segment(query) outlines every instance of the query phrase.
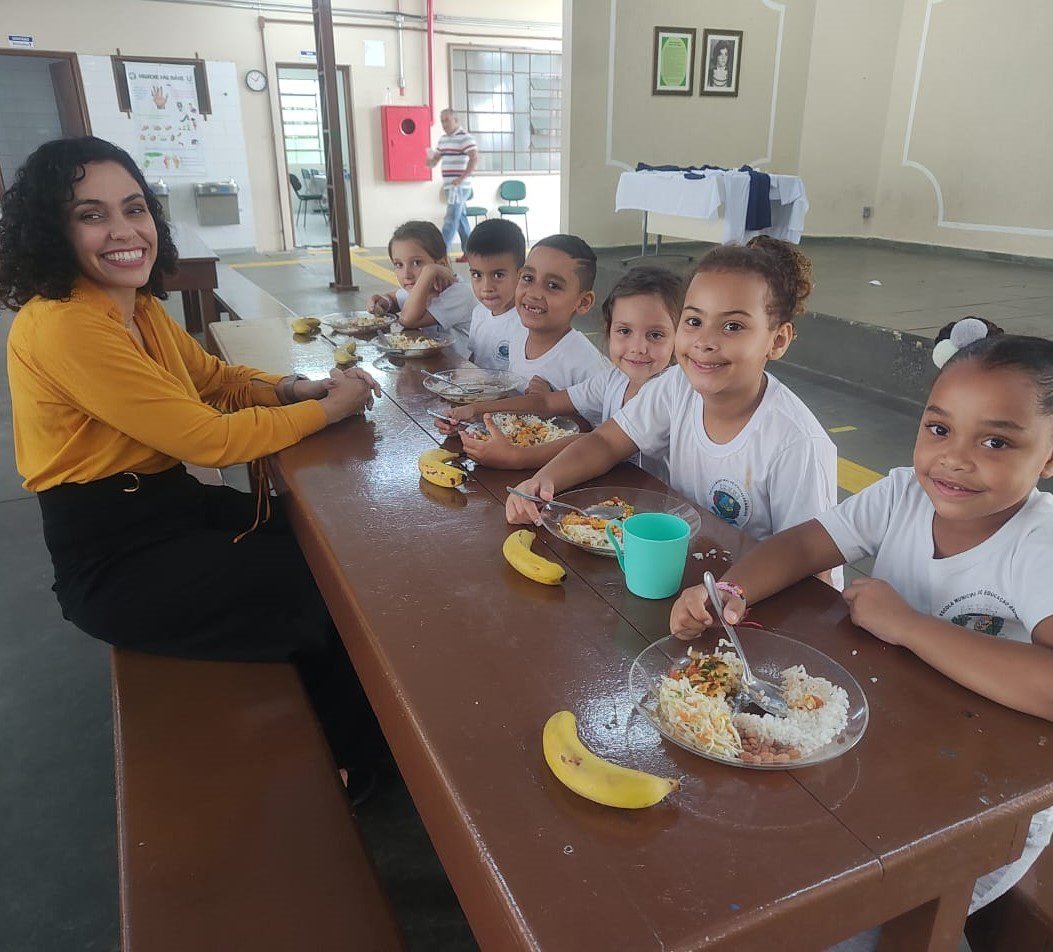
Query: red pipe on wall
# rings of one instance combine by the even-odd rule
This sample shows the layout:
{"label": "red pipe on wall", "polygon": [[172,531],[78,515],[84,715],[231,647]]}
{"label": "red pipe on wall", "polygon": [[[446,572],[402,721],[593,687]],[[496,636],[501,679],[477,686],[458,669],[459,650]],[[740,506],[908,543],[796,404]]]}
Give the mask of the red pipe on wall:
{"label": "red pipe on wall", "polygon": [[433,63],[434,29],[434,17],[433,0],[427,0],[427,60],[428,82],[428,98],[429,120],[430,124],[434,125],[434,86]]}

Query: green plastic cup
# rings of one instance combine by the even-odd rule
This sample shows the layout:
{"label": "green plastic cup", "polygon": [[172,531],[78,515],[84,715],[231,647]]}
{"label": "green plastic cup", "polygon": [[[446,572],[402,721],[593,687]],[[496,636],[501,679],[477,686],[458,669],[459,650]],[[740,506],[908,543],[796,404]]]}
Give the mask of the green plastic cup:
{"label": "green plastic cup", "polygon": [[[675,515],[663,513],[640,513],[622,521],[611,520],[606,527],[606,534],[613,546],[620,566],[625,574],[627,589],[637,596],[652,599],[668,598],[679,590],[684,573],[690,536],[690,526],[685,520]],[[613,524],[622,527],[622,542],[619,543],[612,530]]]}

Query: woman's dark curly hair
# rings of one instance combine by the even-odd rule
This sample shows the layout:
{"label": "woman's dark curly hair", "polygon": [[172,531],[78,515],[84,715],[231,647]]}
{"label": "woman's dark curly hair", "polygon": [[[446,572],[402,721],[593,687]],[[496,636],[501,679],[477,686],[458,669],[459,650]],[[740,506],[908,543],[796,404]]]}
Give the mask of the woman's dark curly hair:
{"label": "woman's dark curly hair", "polygon": [[157,257],[145,289],[160,299],[168,298],[163,286],[163,274],[176,271],[178,255],[161,207],[131,156],[122,149],[102,139],[89,137],[54,140],[43,145],[33,152],[18,171],[13,184],[0,199],[0,303],[15,311],[36,295],[51,299],[69,298],[80,270],[67,235],[67,206],[72,202],[74,185],[84,177],[84,165],[93,162],[114,161],[126,170],[140,187],[157,230]]}
{"label": "woman's dark curly hair", "polygon": [[761,235],[753,238],[745,245],[724,245],[715,247],[702,258],[694,274],[713,272],[738,272],[758,274],[769,285],[766,306],[770,326],[774,328],[785,322],[791,322],[804,311],[804,303],[814,287],[811,261],[792,244],[769,236]]}

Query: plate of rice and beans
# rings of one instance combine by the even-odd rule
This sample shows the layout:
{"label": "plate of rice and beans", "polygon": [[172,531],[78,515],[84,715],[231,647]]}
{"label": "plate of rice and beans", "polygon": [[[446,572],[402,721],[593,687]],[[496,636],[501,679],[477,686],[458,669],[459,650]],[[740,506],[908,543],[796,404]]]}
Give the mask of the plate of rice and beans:
{"label": "plate of rice and beans", "polygon": [[833,659],[805,644],[762,629],[740,629],[755,674],[782,686],[791,714],[784,719],[760,712],[739,694],[742,666],[730,644],[711,631],[691,642],[669,637],[652,644],[634,660],[628,684],[637,709],[666,739],[691,752],[714,761],[754,769],[791,769],[822,763],[846,753],[861,739],[868,723],[868,704],[862,689],[850,673]]}
{"label": "plate of rice and beans", "polygon": [[[555,501],[569,504],[585,510],[596,505],[623,505],[626,518],[636,514],[659,512],[677,515],[689,523],[692,540],[701,532],[702,522],[698,512],[686,501],[670,494],[627,487],[599,487],[574,490],[556,496]],[[594,517],[588,518],[556,508],[546,508],[541,511],[542,523],[552,535],[591,553],[615,557],[615,552],[606,535],[607,520]],[[617,525],[611,530],[620,541],[621,530]]]}
{"label": "plate of rice and beans", "polygon": [[[516,446],[535,446],[555,441],[579,433],[580,429],[575,421],[566,417],[556,417],[545,419],[532,414],[504,413],[498,412],[491,415],[493,422],[502,433]],[[472,438],[484,441],[490,439],[490,434],[484,422],[475,422],[466,426],[465,433]]]}

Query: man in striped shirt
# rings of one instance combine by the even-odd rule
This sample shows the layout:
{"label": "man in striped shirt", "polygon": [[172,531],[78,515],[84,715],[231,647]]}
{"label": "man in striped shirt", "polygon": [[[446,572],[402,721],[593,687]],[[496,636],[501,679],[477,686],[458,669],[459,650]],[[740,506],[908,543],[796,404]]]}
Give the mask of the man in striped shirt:
{"label": "man in striped shirt", "polygon": [[437,151],[429,150],[428,165],[432,167],[441,162],[442,181],[447,204],[442,233],[447,249],[451,244],[455,233],[459,234],[462,252],[458,261],[465,261],[464,251],[470,231],[466,210],[466,198],[471,182],[470,177],[478,162],[478,148],[474,139],[461,125],[455,112],[451,109],[445,109],[439,114],[444,134],[439,140]]}

